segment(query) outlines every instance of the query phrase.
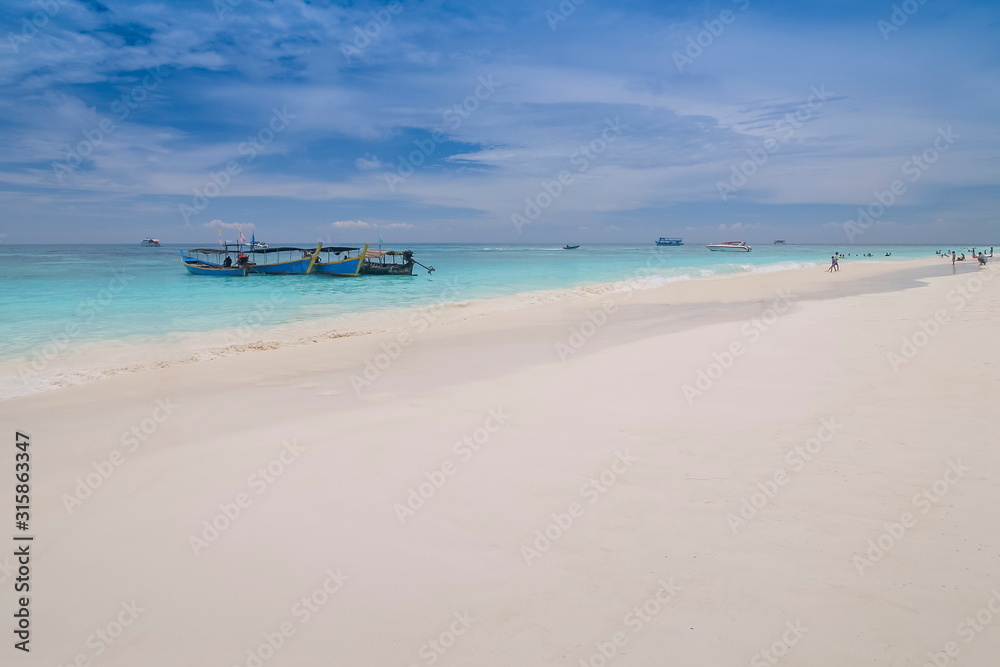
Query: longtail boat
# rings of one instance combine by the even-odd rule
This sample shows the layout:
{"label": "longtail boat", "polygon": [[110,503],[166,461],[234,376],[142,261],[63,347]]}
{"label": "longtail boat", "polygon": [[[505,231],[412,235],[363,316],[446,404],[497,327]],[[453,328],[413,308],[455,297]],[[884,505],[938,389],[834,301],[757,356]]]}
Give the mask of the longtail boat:
{"label": "longtail boat", "polygon": [[398,251],[375,249],[371,249],[366,252],[365,260],[361,268],[361,275],[413,275],[414,260],[412,251]]}
{"label": "longtail boat", "polygon": [[[182,263],[190,273],[198,275],[233,276],[244,276],[248,274],[247,266],[232,263],[232,258],[227,250],[211,249],[201,248],[203,249],[181,250]],[[228,257],[229,263],[224,262]]]}
{"label": "longtail boat", "polygon": [[316,249],[293,247],[261,248],[250,248],[241,243],[237,244],[225,243],[221,249],[203,248],[182,251],[182,261],[189,272],[199,275],[239,276],[253,274],[302,275],[310,273],[319,256],[322,244],[317,244]]}
{"label": "longtail boat", "polygon": [[303,275],[311,273],[319,257],[322,243],[318,243],[315,249],[292,247],[259,248],[246,250],[243,254],[247,255],[249,274]]}
{"label": "longtail boat", "polygon": [[[356,247],[317,247],[316,255],[318,259],[310,272],[317,274],[335,276],[346,276],[353,277],[359,275],[363,259],[368,251],[368,244],[364,244],[364,250]],[[352,256],[352,252],[357,253],[360,249],[361,252]]]}

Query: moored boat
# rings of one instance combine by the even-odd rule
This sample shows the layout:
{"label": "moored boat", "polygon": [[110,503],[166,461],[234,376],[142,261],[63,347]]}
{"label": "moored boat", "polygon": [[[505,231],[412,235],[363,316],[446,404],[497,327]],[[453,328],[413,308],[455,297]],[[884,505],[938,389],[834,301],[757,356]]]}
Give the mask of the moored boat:
{"label": "moored boat", "polygon": [[235,264],[228,250],[208,249],[181,250],[182,261],[186,269],[191,273],[197,275],[236,276],[247,276],[248,270],[245,262],[240,263],[238,258]]}
{"label": "moored boat", "polygon": [[773,243],[775,245],[783,245],[787,242],[784,240],[774,240]]}
{"label": "moored boat", "polygon": [[412,251],[387,251],[379,249],[368,249],[365,255],[365,260],[359,272],[363,275],[401,275],[412,276],[415,263]]}
{"label": "moored boat", "polygon": [[141,246],[146,247],[160,247],[161,245],[159,239],[150,238],[146,238],[141,241]]}
{"label": "moored boat", "polygon": [[682,238],[666,237],[661,237],[654,243],[658,246],[680,246],[684,245]]}
{"label": "moored boat", "polygon": [[318,243],[315,249],[295,247],[260,248],[247,250],[249,274],[302,275],[311,273],[315,265],[319,260],[322,243]]}
{"label": "moored boat", "polygon": [[[335,276],[346,276],[353,277],[359,274],[368,244],[364,244],[364,249],[360,252],[358,247],[329,247],[317,248],[317,253],[318,260],[312,268],[312,273],[317,274]],[[352,252],[357,254],[351,256]]]}
{"label": "moored boat", "polygon": [[744,252],[748,252],[753,249],[743,241],[729,241],[719,244],[710,244],[705,246],[711,251],[721,251]]}

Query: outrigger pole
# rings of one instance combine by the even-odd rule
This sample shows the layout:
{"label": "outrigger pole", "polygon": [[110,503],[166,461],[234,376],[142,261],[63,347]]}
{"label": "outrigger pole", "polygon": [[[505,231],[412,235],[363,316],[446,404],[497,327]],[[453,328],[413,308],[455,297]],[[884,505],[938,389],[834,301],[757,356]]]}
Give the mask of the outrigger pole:
{"label": "outrigger pole", "polygon": [[414,262],[414,264],[418,265],[427,270],[430,275],[432,273],[436,270],[432,267],[428,267],[415,260],[410,259]]}

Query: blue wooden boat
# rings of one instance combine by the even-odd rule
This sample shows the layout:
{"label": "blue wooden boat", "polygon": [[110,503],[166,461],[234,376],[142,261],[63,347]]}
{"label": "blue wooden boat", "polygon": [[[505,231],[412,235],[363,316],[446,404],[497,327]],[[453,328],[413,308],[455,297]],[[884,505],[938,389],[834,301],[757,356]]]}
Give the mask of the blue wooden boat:
{"label": "blue wooden boat", "polygon": [[319,252],[322,247],[321,243],[314,249],[294,247],[262,248],[250,248],[241,243],[235,244],[226,243],[220,249],[203,248],[181,251],[182,261],[189,272],[197,275],[240,276],[252,274],[269,274],[282,275],[309,274],[319,258]]}
{"label": "blue wooden boat", "polygon": [[[233,276],[244,276],[248,274],[246,265],[234,264],[228,251],[224,250],[201,248],[203,249],[181,250],[182,263],[190,273],[197,275]],[[229,264],[225,262],[226,258],[230,259]]]}
{"label": "blue wooden boat", "polygon": [[294,247],[258,248],[246,250],[247,257],[249,274],[305,275],[312,272],[314,266],[318,261],[322,243],[318,243],[315,249]]}
{"label": "blue wooden boat", "polygon": [[682,238],[661,237],[655,242],[657,246],[680,246],[684,245]]}
{"label": "blue wooden boat", "polygon": [[[365,257],[368,249],[368,244],[364,244],[364,248],[350,247],[317,247],[316,255],[319,259],[312,268],[311,272],[315,274],[334,276],[348,276],[353,277],[359,275]],[[352,252],[357,254],[351,256]]]}

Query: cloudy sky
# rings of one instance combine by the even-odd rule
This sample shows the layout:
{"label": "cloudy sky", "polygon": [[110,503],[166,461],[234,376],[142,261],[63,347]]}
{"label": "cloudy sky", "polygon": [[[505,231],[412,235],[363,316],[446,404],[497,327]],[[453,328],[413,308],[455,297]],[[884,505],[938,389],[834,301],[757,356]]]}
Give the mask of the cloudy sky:
{"label": "cloudy sky", "polygon": [[700,241],[736,239],[843,243],[850,220],[863,232],[856,242],[1000,243],[1000,46],[1000,4],[992,0],[711,1],[601,0],[330,2],[322,0],[209,0],[191,1],[5,0],[0,13],[0,231],[8,242],[135,242],[149,234],[170,242],[215,242],[218,227],[240,225],[266,240],[353,242],[384,236],[387,242],[647,242],[662,234]]}

